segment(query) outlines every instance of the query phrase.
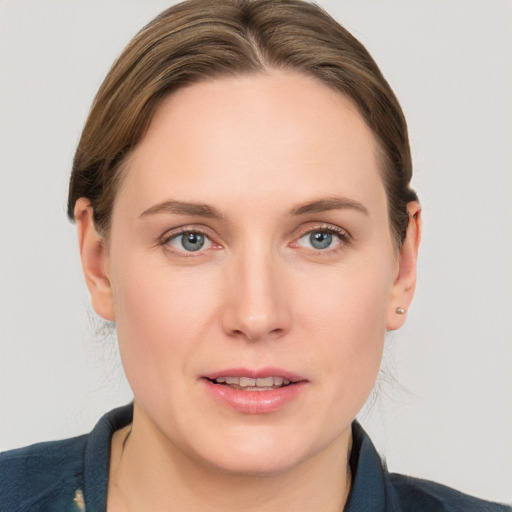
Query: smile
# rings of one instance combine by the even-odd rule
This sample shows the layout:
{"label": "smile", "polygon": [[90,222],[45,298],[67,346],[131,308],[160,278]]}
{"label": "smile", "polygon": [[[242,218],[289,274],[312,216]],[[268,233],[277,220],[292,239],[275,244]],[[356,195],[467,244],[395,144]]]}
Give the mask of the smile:
{"label": "smile", "polygon": [[227,377],[222,377],[212,380],[215,384],[221,384],[236,389],[247,391],[267,391],[277,389],[291,384],[290,380],[286,378],[278,376],[271,376],[260,378],[225,376]]}
{"label": "smile", "polygon": [[224,407],[227,407],[240,413],[251,414],[262,414],[276,412],[295,402],[305,391],[309,385],[309,381],[303,377],[278,368],[266,368],[258,370],[251,370],[239,368],[221,371],[217,373],[204,376],[202,380],[209,395]]}

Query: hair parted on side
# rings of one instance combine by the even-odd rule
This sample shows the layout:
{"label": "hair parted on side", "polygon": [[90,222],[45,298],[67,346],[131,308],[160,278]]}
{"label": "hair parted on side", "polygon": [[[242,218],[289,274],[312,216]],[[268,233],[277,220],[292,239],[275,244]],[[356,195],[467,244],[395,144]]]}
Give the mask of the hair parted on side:
{"label": "hair parted on side", "polygon": [[399,247],[404,240],[408,223],[407,203],[418,198],[410,186],[412,167],[406,121],[396,97],[374,61],[362,44],[317,5],[301,0],[187,0],[164,11],[137,34],[113,65],[96,95],[75,154],[70,182],[67,214],[73,221],[75,202],[82,197],[89,199],[94,211],[94,221],[99,232],[108,235],[113,205],[126,158],[142,139],[161,101],[179,88],[216,77],[266,72],[272,69],[285,69],[301,72],[318,80],[352,100],[376,137],[387,196],[391,231]]}

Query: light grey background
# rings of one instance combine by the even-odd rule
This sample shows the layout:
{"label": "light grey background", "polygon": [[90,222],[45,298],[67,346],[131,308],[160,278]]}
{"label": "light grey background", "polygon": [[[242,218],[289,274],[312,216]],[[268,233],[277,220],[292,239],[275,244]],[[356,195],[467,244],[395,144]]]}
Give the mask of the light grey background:
{"label": "light grey background", "polygon": [[[415,183],[424,207],[424,232],[417,296],[405,328],[389,336],[385,366],[396,382],[384,377],[376,404],[361,418],[392,470],[433,479],[486,498],[512,502],[512,160],[512,2],[505,0],[346,0],[321,3],[366,44],[397,93],[408,119],[415,163]],[[74,230],[65,217],[66,190],[73,152],[94,93],[114,58],[137,30],[171,2],[160,0],[0,0],[0,291],[0,449],[6,449],[38,441],[60,438],[89,431],[102,413],[131,399],[116,358],[114,340],[95,334],[96,321],[88,306],[88,295],[82,280]]]}

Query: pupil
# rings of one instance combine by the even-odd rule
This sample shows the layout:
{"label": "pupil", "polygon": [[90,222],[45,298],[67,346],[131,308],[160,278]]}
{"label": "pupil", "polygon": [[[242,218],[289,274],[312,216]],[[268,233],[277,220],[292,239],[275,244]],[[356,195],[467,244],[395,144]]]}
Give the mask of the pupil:
{"label": "pupil", "polygon": [[191,251],[196,251],[202,248],[204,244],[204,236],[199,233],[190,233],[183,235],[183,246],[186,250]]}
{"label": "pupil", "polygon": [[332,234],[324,232],[315,232],[310,235],[310,242],[313,247],[317,249],[324,249],[330,246],[332,241]]}

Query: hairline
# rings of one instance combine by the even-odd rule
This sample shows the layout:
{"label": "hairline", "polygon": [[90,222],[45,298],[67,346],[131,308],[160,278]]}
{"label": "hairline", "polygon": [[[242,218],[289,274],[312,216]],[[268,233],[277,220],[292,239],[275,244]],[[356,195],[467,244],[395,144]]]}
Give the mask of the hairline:
{"label": "hairline", "polygon": [[103,238],[108,241],[112,223],[112,217],[117,197],[127,175],[130,170],[134,154],[139,146],[144,140],[157,113],[166,101],[180,91],[202,83],[220,81],[231,78],[238,78],[264,76],[272,76],[273,72],[278,71],[297,74],[309,78],[344,98],[355,111],[371,133],[375,159],[386,195],[387,213],[388,223],[393,242],[398,249],[401,245],[400,234],[395,232],[391,218],[389,193],[386,182],[385,175],[391,163],[375,130],[371,127],[354,99],[349,95],[314,73],[291,65],[273,65],[260,61],[260,68],[237,70],[219,70],[210,76],[200,77],[196,80],[181,84],[164,94],[154,103],[152,112],[147,121],[146,126],[139,139],[120,160],[112,170],[116,177],[114,185],[115,191],[109,215],[102,226],[96,226],[98,231]]}

